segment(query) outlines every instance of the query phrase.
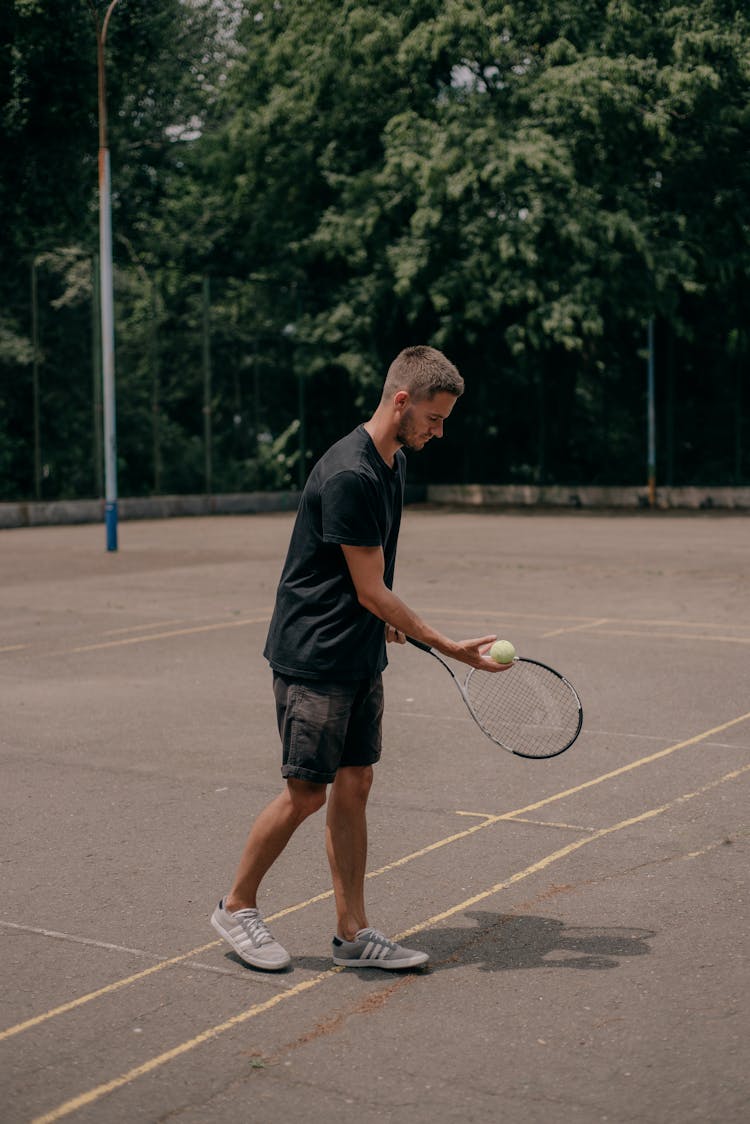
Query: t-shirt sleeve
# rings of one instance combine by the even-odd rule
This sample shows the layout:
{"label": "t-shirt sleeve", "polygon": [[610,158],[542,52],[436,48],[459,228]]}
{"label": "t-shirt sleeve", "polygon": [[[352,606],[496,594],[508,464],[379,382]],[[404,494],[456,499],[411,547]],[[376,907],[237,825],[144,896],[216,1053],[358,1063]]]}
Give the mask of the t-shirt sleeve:
{"label": "t-shirt sleeve", "polygon": [[373,497],[365,482],[355,471],[342,471],[325,481],[321,493],[322,531],[324,542],[356,546],[382,546],[382,538],[373,504]]}

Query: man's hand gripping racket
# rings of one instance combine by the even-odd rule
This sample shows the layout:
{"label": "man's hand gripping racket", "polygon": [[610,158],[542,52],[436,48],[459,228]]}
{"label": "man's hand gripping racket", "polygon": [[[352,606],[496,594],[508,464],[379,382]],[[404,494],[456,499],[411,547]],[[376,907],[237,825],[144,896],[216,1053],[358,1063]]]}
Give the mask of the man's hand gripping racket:
{"label": "man's hand gripping racket", "polygon": [[457,687],[473,719],[485,735],[494,743],[518,756],[535,759],[551,758],[569,749],[580,733],[583,719],[582,706],[577,693],[568,680],[547,665],[531,659],[516,657],[504,674],[472,666],[462,684],[450,667],[434,649],[425,643],[406,637],[410,644],[430,654],[447,670]]}

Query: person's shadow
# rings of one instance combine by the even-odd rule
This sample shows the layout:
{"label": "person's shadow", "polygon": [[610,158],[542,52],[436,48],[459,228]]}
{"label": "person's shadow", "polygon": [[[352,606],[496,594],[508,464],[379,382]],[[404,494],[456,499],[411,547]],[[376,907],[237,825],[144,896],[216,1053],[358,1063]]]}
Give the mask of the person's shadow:
{"label": "person's shadow", "polygon": [[624,927],[590,926],[572,926],[553,918],[528,915],[500,914],[479,911],[466,913],[477,925],[476,929],[452,928],[430,930],[425,936],[429,942],[433,969],[438,970],[474,963],[483,971],[504,971],[537,968],[596,970],[617,968],[621,957],[640,956],[650,952],[649,941],[655,934],[652,930]]}
{"label": "person's shadow", "polygon": [[[557,919],[530,915],[501,914],[478,911],[463,914],[476,923],[476,927],[432,928],[403,942],[430,953],[429,970],[438,971],[474,964],[481,972],[508,971],[535,968],[594,970],[617,968],[621,958],[644,955],[650,952],[649,940],[656,934],[651,930],[626,927],[569,925]],[[294,966],[318,972],[331,965],[331,959],[312,957],[295,957]],[[372,969],[347,969],[372,979]]]}

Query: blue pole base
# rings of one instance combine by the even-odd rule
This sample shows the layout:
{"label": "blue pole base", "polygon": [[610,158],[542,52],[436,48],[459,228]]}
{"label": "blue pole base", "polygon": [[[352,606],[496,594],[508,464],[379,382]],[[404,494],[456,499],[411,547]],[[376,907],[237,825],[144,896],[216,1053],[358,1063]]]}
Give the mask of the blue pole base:
{"label": "blue pole base", "polygon": [[118,550],[118,518],[117,501],[105,503],[105,519],[107,546],[107,551],[113,552]]}

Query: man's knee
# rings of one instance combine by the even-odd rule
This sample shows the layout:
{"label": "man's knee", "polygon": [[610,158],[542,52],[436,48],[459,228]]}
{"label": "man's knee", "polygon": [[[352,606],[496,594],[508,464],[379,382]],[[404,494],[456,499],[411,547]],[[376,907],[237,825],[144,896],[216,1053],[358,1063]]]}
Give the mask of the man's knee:
{"label": "man's knee", "polygon": [[287,778],[287,793],[290,801],[300,822],[320,809],[326,803],[326,788],[325,784],[319,784],[294,778]]}
{"label": "man's knee", "polygon": [[337,796],[349,801],[363,803],[367,801],[374,777],[374,770],[372,766],[350,766],[339,769],[334,784],[334,790]]}

